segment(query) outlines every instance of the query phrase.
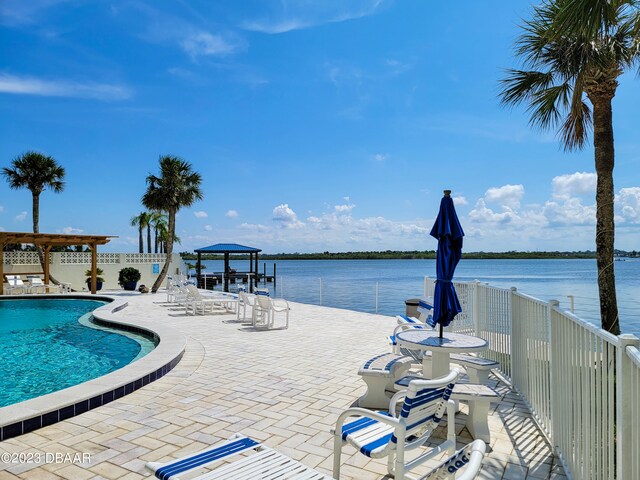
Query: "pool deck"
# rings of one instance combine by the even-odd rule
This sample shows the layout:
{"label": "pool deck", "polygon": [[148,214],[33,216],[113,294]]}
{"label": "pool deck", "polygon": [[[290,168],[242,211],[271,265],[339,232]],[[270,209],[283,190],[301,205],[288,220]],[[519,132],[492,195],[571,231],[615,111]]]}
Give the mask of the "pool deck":
{"label": "pool deck", "polygon": [[[165,294],[132,294],[100,292],[127,300],[129,305],[112,316],[128,323],[143,322],[147,329],[157,325],[164,335],[171,335],[171,330],[186,339],[185,354],[179,364],[162,378],[127,395],[83,414],[23,435],[0,442],[0,479],[139,479],[152,477],[145,469],[146,461],[164,461],[203,449],[228,437],[235,432],[241,432],[325,473],[331,474],[334,442],[329,431],[340,412],[352,405],[366,390],[357,373],[359,366],[370,357],[389,350],[386,339],[396,322],[391,317],[291,302],[290,329],[261,331],[235,321],[235,314],[209,314],[202,316],[186,316],[183,310],[167,304]],[[503,397],[500,403],[491,403],[490,418],[491,442],[479,479],[561,479],[566,478],[551,448],[537,428],[522,399],[492,376],[492,382]],[[385,460],[370,460],[350,448],[344,450],[342,479],[385,479],[386,465]],[[456,417],[459,447],[472,439],[464,426],[467,410],[465,405]],[[6,453],[48,459],[48,463],[23,462],[5,463]],[[414,472],[427,471],[432,462]]]}

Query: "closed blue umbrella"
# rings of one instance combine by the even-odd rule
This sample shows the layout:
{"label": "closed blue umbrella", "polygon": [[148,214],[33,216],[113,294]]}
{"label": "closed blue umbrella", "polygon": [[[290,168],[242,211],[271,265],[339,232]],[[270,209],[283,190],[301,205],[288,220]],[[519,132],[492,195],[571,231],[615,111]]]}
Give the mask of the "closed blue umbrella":
{"label": "closed blue umbrella", "polygon": [[451,190],[445,190],[442,198],[438,215],[430,234],[438,240],[436,267],[437,279],[434,292],[433,305],[433,316],[428,323],[434,328],[436,323],[440,324],[440,337],[443,336],[443,327],[448,326],[458,313],[462,311],[452,280],[456,266],[460,260],[464,234],[456,213],[452,198],[450,196]]}

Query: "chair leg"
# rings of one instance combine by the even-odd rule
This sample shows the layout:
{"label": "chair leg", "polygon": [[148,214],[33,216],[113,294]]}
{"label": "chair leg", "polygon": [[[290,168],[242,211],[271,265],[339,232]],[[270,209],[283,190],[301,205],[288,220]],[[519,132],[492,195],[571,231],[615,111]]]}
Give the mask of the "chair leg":
{"label": "chair leg", "polygon": [[339,433],[334,433],[334,452],[333,475],[333,479],[340,479],[341,456],[341,452],[343,443]]}

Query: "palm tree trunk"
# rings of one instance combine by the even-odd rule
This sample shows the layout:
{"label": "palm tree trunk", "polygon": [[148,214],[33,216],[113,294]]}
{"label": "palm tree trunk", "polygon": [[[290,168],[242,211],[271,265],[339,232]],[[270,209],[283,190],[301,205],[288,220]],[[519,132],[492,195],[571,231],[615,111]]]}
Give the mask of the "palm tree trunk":
{"label": "palm tree trunk", "polygon": [[[32,192],[32,208],[33,230],[34,233],[39,233],[39,199],[40,193],[36,193]],[[36,245],[36,249],[41,267],[43,272],[45,271],[45,261],[43,249],[40,245]],[[49,277],[49,282],[57,285],[59,282],[50,272]]]}
{"label": "palm tree trunk", "polygon": [[39,233],[39,199],[40,193],[33,192],[32,195],[32,209],[33,233]]}
{"label": "palm tree trunk", "polygon": [[596,206],[596,249],[601,320],[602,328],[616,335],[620,334],[614,270],[614,243],[615,235],[614,212],[614,188],[613,179],[614,157],[614,144],[611,101],[614,95],[594,95],[595,99],[590,96],[593,107],[595,164],[597,175]]}
{"label": "palm tree trunk", "polygon": [[169,222],[168,225],[168,237],[166,243],[166,257],[165,262],[161,271],[159,275],[154,283],[152,287],[152,293],[156,293],[160,286],[163,282],[168,272],[169,267],[171,260],[173,248],[173,242],[175,227],[175,218],[176,212],[173,208],[168,211]]}
{"label": "palm tree trunk", "polygon": [[142,223],[139,223],[139,253],[144,253],[143,230],[143,226]]}
{"label": "palm tree trunk", "polygon": [[156,228],[154,228],[154,253],[158,254],[158,229]]}
{"label": "palm tree trunk", "polygon": [[147,250],[149,254],[152,253],[151,231],[151,226],[149,222],[147,225]]}

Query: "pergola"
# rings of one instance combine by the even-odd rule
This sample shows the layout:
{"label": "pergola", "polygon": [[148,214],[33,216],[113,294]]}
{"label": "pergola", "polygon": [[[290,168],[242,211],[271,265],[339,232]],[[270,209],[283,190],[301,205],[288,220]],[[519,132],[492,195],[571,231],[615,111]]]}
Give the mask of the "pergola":
{"label": "pergola", "polygon": [[[111,238],[118,238],[114,236],[80,235],[52,234],[14,232],[0,232],[0,252],[4,252],[5,245],[10,244],[33,244],[42,248],[44,256],[44,282],[49,284],[49,255],[53,247],[65,247],[79,245],[86,245],[90,247],[91,253],[91,293],[96,294],[97,272],[97,246],[107,244]],[[4,258],[0,263],[0,280],[4,274]],[[0,282],[0,295],[3,294],[4,285]]]}
{"label": "pergola", "polygon": [[[262,250],[253,247],[249,247],[237,244],[229,243],[221,243],[194,250],[197,254],[197,279],[199,285],[201,280],[201,257],[202,253],[209,254],[224,254],[224,291],[229,292],[229,258],[230,254],[249,254],[250,270],[251,277],[255,283],[256,288],[257,286],[258,260],[258,254]],[[249,285],[251,288],[251,279]]]}

